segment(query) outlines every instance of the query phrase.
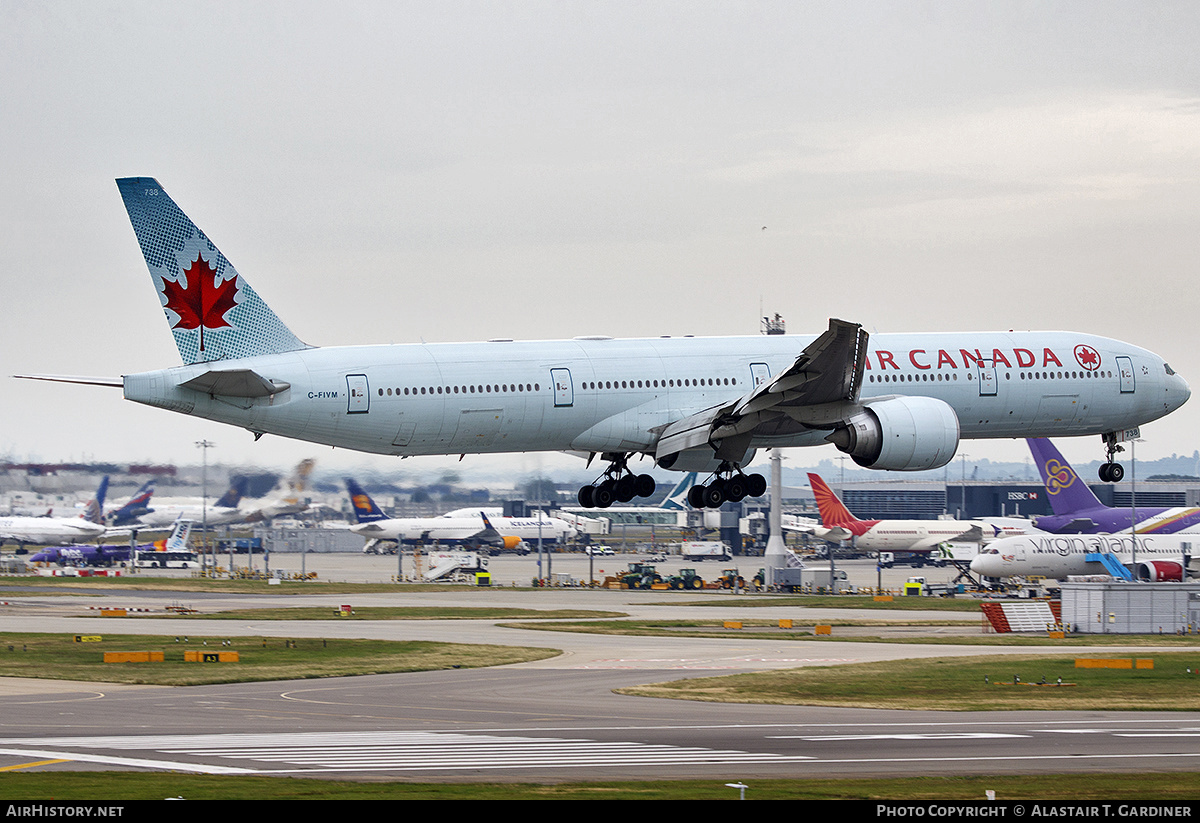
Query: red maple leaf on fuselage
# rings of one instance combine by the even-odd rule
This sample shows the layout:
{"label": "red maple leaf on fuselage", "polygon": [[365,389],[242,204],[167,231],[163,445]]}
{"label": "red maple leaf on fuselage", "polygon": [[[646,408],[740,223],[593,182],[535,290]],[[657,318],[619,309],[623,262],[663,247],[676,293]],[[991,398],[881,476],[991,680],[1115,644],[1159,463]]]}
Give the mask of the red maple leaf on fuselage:
{"label": "red maple leaf on fuselage", "polygon": [[186,285],[167,280],[163,281],[163,292],[167,300],[165,308],[173,311],[180,317],[172,328],[193,329],[231,327],[223,315],[236,306],[235,299],[238,289],[236,276],[217,285],[217,274],[210,264],[199,255],[185,272]]}

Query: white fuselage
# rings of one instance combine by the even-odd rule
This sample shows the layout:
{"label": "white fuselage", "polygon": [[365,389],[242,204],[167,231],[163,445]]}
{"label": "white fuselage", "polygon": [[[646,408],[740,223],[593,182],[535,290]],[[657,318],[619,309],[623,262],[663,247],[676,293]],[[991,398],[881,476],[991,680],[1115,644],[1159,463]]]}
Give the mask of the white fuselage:
{"label": "white fuselage", "polygon": [[397,518],[393,518],[360,523],[350,527],[350,531],[369,539],[411,542],[420,540],[431,542],[460,542],[470,540],[485,530],[481,516],[469,517]]}
{"label": "white fuselage", "polygon": [[[1026,533],[1016,528],[996,526],[980,521],[932,520],[883,520],[879,521],[859,521],[865,524],[872,524],[864,532],[855,536],[855,547],[867,551],[929,551],[944,543],[955,542],[968,542],[979,543],[991,541],[1001,536],[1012,536]],[[824,530],[818,528],[815,533],[818,537],[829,540],[848,539],[846,533],[851,527]]]}
{"label": "white fuselage", "polygon": [[1039,576],[1059,580],[1078,575],[1102,575],[1111,573],[1095,555],[1112,554],[1122,565],[1145,564],[1157,562],[1181,562],[1184,557],[1200,554],[1200,539],[1183,535],[1138,536],[1136,548],[1128,535],[1036,535],[1004,539],[994,542],[972,560],[971,571],[982,576],[998,578]]}
{"label": "white fuselage", "polygon": [[7,541],[40,545],[94,540],[102,536],[106,530],[104,526],[79,518],[60,518],[20,516],[0,517],[0,541]]}
{"label": "white fuselage", "polygon": [[209,526],[237,523],[245,519],[246,514],[237,508],[231,507],[208,505],[207,507],[200,503],[182,503],[165,501],[161,502],[153,501],[149,504],[152,510],[138,517],[137,522],[143,526],[158,528],[168,527],[181,519],[188,520],[198,524],[205,523]]}
{"label": "white fuselage", "polygon": [[[288,353],[190,365],[124,377],[125,398],[266,433],[368,452],[401,455],[541,451],[626,452],[653,451],[662,427],[689,415],[746,396],[755,385],[791,365],[813,336],[755,336],[719,338],[591,339],[545,342],[502,342],[313,348]],[[1097,434],[1131,428],[1163,416],[1187,400],[1188,385],[1150,351],[1110,339],[1068,332],[880,334],[871,339],[861,399],[911,395],[939,398],[957,414],[962,439]],[[286,389],[264,397],[218,397],[178,385],[209,371],[248,369]],[[830,429],[815,430],[786,418],[754,437],[752,448],[822,444]],[[1075,361],[1080,350],[1096,353],[1088,357],[1090,369]]]}

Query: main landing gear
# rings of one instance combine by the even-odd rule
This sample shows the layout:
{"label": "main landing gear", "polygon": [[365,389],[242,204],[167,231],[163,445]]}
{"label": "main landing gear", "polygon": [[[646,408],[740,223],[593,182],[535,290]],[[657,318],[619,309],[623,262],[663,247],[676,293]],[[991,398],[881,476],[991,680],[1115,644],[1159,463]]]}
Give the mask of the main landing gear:
{"label": "main landing gear", "polygon": [[706,484],[693,486],[688,493],[688,503],[694,508],[718,508],[726,501],[739,502],[747,497],[760,497],[766,492],[767,480],[760,474],[745,475],[737,466],[719,468],[713,480]]}
{"label": "main landing gear", "polygon": [[579,490],[577,498],[580,505],[586,508],[607,508],[615,502],[626,503],[637,497],[648,497],[654,493],[656,486],[654,478],[647,474],[636,475],[626,467],[627,456],[621,456],[613,459],[608,469],[605,470],[602,480],[596,484],[584,486]]}
{"label": "main landing gear", "polygon": [[1124,471],[1122,466],[1115,462],[1115,453],[1123,451],[1123,447],[1117,444],[1115,434],[1111,433],[1102,434],[1104,442],[1107,462],[1101,465],[1098,474],[1101,481],[1114,483],[1119,482],[1123,479]]}

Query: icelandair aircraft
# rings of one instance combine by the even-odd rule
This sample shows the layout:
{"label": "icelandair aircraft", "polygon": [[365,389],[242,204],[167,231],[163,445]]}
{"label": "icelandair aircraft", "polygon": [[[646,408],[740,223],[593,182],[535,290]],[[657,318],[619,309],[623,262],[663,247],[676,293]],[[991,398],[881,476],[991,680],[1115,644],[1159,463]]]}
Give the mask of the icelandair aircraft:
{"label": "icelandair aircraft", "polygon": [[[1054,514],[1035,518],[1035,526],[1042,531],[1060,534],[1109,534],[1129,531],[1134,512],[1127,508],[1105,507],[1088,486],[1076,473],[1048,439],[1032,438],[1027,441],[1042,478]],[[1137,507],[1135,532],[1141,534],[1200,533],[1200,508],[1192,507],[1161,508]]]}
{"label": "icelandair aircraft", "polygon": [[653,493],[653,479],[628,470],[629,457],[647,454],[663,469],[712,473],[697,501],[711,507],[766,486],[763,475],[742,472],[761,448],[834,444],[860,465],[881,470],[925,470],[950,462],[960,439],[1103,435],[1110,464],[1122,432],[1164,416],[1186,402],[1190,388],[1158,355],[1113,339],[1071,332],[928,333],[869,335],[859,325],[834,319],[820,336],[691,337],[619,340],[599,336],[553,341],[310,347],[296,336],[152,178],[124,178],[117,183],[184,365],[115,379],[46,377],[71,382],[121,386],[128,400],[265,433],[367,452],[404,456],[557,450],[601,457],[608,467],[579,493],[581,505],[602,507]]}
{"label": "icelandair aircraft", "polygon": [[833,542],[854,539],[856,548],[869,551],[895,551],[928,552],[945,543],[980,543],[1007,534],[1022,534],[1012,527],[995,526],[981,521],[932,520],[860,520],[853,515],[819,475],[809,472],[808,477],[817,503],[824,529],[814,527],[813,534],[822,539]]}
{"label": "icelandair aircraft", "polygon": [[1145,536],[1136,538],[1136,554],[1132,537],[1117,535],[1061,536],[1045,535],[1007,538],[994,542],[972,559],[970,569],[975,574],[996,578],[1040,576],[1058,580],[1077,575],[1102,575],[1125,576],[1124,568],[1132,569],[1137,579],[1150,582],[1181,581],[1187,576],[1194,575],[1193,561],[1200,546],[1200,538],[1192,539],[1185,535]]}

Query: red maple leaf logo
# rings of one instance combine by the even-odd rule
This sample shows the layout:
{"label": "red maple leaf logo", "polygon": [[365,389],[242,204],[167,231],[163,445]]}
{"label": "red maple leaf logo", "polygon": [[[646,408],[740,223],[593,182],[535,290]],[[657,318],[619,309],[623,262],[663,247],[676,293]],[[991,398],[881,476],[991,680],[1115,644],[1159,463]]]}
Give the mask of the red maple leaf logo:
{"label": "red maple leaf logo", "polygon": [[1100,364],[1100,356],[1093,347],[1081,344],[1075,347],[1074,352],[1077,362],[1084,368],[1090,370],[1094,370],[1098,368]]}
{"label": "red maple leaf logo", "polygon": [[186,285],[180,285],[179,281],[163,280],[163,292],[167,302],[165,307],[175,312],[179,318],[172,328],[188,329],[200,329],[200,350],[204,351],[203,332],[205,328],[214,329],[232,326],[223,316],[237,305],[235,301],[238,289],[236,276],[217,285],[217,273],[207,261],[198,253],[197,258],[185,272]]}

